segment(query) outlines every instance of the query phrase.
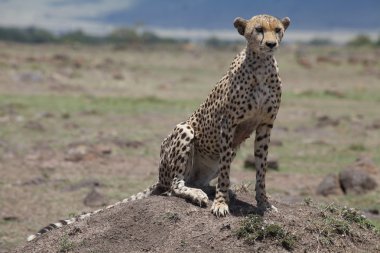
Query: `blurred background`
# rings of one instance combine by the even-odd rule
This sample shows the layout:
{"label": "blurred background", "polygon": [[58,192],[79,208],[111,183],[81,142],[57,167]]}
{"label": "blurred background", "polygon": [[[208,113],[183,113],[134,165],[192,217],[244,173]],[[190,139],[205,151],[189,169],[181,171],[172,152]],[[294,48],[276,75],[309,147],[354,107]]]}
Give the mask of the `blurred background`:
{"label": "blurred background", "polygon": [[[273,131],[267,187],[270,195],[277,201],[291,204],[311,198],[321,202],[352,206],[364,212],[375,225],[380,226],[380,168],[380,2],[376,0],[352,1],[327,0],[313,1],[291,0],[275,1],[243,0],[231,1],[199,0],[188,1],[180,0],[74,0],[0,0],[0,253],[5,252],[24,241],[27,235],[56,220],[112,203],[145,188],[156,180],[160,143],[177,123],[184,120],[194,111],[225,72],[236,54],[244,48],[244,40],[234,29],[232,22],[238,16],[246,18],[265,13],[280,17],[290,16],[291,24],[283,40],[283,45],[277,54],[283,85],[282,105]],[[250,138],[241,147],[232,167],[232,183],[248,185],[253,192],[254,172],[252,165],[253,142]]]}

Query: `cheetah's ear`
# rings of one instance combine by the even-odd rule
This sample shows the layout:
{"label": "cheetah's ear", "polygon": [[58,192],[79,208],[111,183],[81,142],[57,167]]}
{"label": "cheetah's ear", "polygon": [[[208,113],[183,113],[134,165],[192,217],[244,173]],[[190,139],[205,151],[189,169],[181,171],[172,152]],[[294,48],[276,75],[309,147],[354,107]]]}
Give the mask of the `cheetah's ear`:
{"label": "cheetah's ear", "polygon": [[234,27],[236,28],[240,35],[244,35],[247,22],[248,21],[240,17],[237,17],[234,21]]}
{"label": "cheetah's ear", "polygon": [[290,18],[288,17],[286,17],[281,20],[281,21],[283,25],[285,30],[287,29],[290,24]]}

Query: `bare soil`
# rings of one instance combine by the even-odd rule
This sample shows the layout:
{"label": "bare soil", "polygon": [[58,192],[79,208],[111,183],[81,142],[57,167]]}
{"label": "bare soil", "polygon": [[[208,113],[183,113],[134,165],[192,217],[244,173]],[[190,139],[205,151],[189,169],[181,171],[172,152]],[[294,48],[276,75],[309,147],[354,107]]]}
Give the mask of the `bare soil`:
{"label": "bare soil", "polygon": [[[254,197],[247,193],[243,193],[232,199],[231,208],[231,215],[224,218],[217,218],[210,213],[209,208],[202,208],[175,197],[153,196],[143,200],[127,203],[91,217],[86,220],[50,232],[32,242],[27,243],[15,250],[14,253],[34,252],[38,253],[49,252],[288,252],[278,240],[269,238],[253,243],[246,243],[244,239],[239,239],[236,234],[247,214],[256,212],[255,207],[251,204]],[[321,209],[300,203],[290,205],[274,202],[280,212],[272,212],[265,214],[264,219],[267,223],[280,225],[286,232],[296,237],[296,241],[292,251],[297,252],[380,252],[380,235],[354,224],[350,224],[351,235],[330,234],[328,238],[323,238],[322,227],[316,224],[323,223],[326,218],[322,213]]]}

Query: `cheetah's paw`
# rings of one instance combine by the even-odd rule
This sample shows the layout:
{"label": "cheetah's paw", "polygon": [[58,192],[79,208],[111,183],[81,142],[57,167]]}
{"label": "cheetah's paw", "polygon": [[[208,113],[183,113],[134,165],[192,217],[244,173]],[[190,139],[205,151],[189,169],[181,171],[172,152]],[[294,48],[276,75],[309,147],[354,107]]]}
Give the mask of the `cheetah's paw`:
{"label": "cheetah's paw", "polygon": [[258,206],[258,210],[260,213],[269,212],[273,212],[277,213],[278,211],[278,209],[273,205],[267,202],[267,203],[262,204]]}
{"label": "cheetah's paw", "polygon": [[199,189],[192,189],[190,196],[192,202],[197,205],[202,206],[207,206],[209,200],[207,194],[203,191]]}
{"label": "cheetah's paw", "polygon": [[267,209],[270,211],[277,213],[278,212],[278,208],[277,208],[273,205],[269,205],[271,206]]}
{"label": "cheetah's paw", "polygon": [[214,201],[212,207],[211,206],[211,211],[215,216],[219,217],[223,217],[229,214],[229,208],[227,203],[223,202],[218,202]]}

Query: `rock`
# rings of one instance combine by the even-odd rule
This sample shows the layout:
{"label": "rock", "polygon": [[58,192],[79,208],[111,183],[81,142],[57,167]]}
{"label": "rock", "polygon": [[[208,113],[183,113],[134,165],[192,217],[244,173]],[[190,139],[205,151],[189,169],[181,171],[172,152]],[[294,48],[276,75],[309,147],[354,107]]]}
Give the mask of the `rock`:
{"label": "rock", "polygon": [[29,83],[39,83],[43,81],[44,79],[44,77],[42,73],[38,71],[33,71],[29,72],[25,72],[16,74],[13,79],[18,82]]}
{"label": "rock", "polygon": [[25,128],[36,131],[42,132],[46,130],[45,128],[40,122],[36,121],[27,121],[24,126],[24,128]]}
{"label": "rock", "polygon": [[106,145],[98,144],[100,145],[94,145],[79,144],[75,145],[71,145],[66,153],[65,158],[64,158],[66,161],[77,162],[84,160],[90,160],[106,156],[112,154],[112,148]]}
{"label": "rock", "polygon": [[377,187],[377,181],[369,174],[376,174],[380,171],[369,156],[363,155],[356,160],[355,163],[340,172],[338,176],[331,174],[327,175],[319,185],[317,189],[317,194],[325,196],[332,195],[330,194],[338,195],[342,193],[347,194],[353,193],[354,194],[362,194],[374,189]]}
{"label": "rock", "polygon": [[47,183],[49,181],[46,178],[42,177],[37,177],[32,179],[31,179],[21,183],[22,186],[39,185]]}
{"label": "rock", "polygon": [[338,126],[340,124],[340,120],[338,119],[333,119],[326,115],[325,115],[317,118],[317,125],[315,126],[319,127],[334,126]]}
{"label": "rock", "polygon": [[[268,169],[278,170],[279,168],[278,160],[276,157],[272,156],[268,156],[267,165],[268,165]],[[256,169],[255,166],[255,161],[254,163],[255,158],[254,155],[248,155],[246,159],[245,158],[244,166],[245,168]]]}
{"label": "rock", "polygon": [[53,113],[49,112],[41,112],[36,116],[39,118],[54,118],[55,116]]}
{"label": "rock", "polygon": [[116,138],[112,140],[113,144],[121,148],[129,148],[136,149],[141,147],[144,146],[144,143],[140,141],[135,141],[125,140],[118,138]]}
{"label": "rock", "polygon": [[335,90],[326,90],[323,92],[327,95],[332,96],[338,98],[344,98],[345,96],[345,94],[343,92]]}
{"label": "rock", "polygon": [[374,189],[378,186],[375,180],[364,170],[359,167],[355,168],[350,167],[343,170],[339,173],[339,180],[341,187],[345,194],[349,194],[351,193],[358,194],[362,194]]}
{"label": "rock", "polygon": [[64,159],[67,161],[76,162],[78,162],[85,159],[85,158],[89,153],[89,149],[87,146],[83,145],[80,145],[69,149],[66,154]]}
{"label": "rock", "polygon": [[64,54],[57,54],[53,55],[52,59],[56,61],[63,62],[67,62],[71,59],[70,58],[68,55]]}
{"label": "rock", "polygon": [[66,112],[67,113],[62,113],[61,116],[62,119],[68,119],[72,116],[70,114]]}
{"label": "rock", "polygon": [[2,220],[9,222],[16,222],[20,220],[19,217],[15,216],[6,216],[2,217]]}
{"label": "rock", "polygon": [[371,208],[367,210],[367,212],[372,214],[375,215],[380,215],[380,210],[377,208]]}
{"label": "rock", "polygon": [[113,78],[116,80],[124,80],[124,75],[120,72],[116,72],[113,74]]}
{"label": "rock", "polygon": [[63,128],[68,129],[78,129],[80,127],[77,123],[73,122],[66,122],[63,124]]}
{"label": "rock", "polygon": [[352,167],[359,168],[361,169],[359,170],[363,170],[369,173],[370,174],[378,174],[380,171],[380,170],[375,164],[371,158],[367,155],[362,155],[356,159],[356,161]]}
{"label": "rock", "polygon": [[70,185],[63,190],[64,191],[74,191],[78,190],[82,188],[89,187],[87,188],[101,187],[105,185],[100,182],[100,181],[93,179],[84,179],[86,180],[81,180],[80,182],[73,184]]}
{"label": "rock", "polygon": [[318,186],[316,192],[319,195],[325,196],[332,195],[339,195],[343,194],[340,184],[338,176],[334,174],[328,174],[322,181]]}
{"label": "rock", "polygon": [[101,144],[95,146],[95,152],[99,154],[100,155],[110,155],[112,152],[112,148],[109,146]]}
{"label": "rock", "polygon": [[84,198],[83,202],[86,206],[93,207],[98,207],[107,205],[107,201],[105,196],[97,191],[94,187],[88,195]]}
{"label": "rock", "polygon": [[372,124],[368,125],[366,128],[370,130],[375,130],[380,129],[380,119],[377,119],[373,121]]}

